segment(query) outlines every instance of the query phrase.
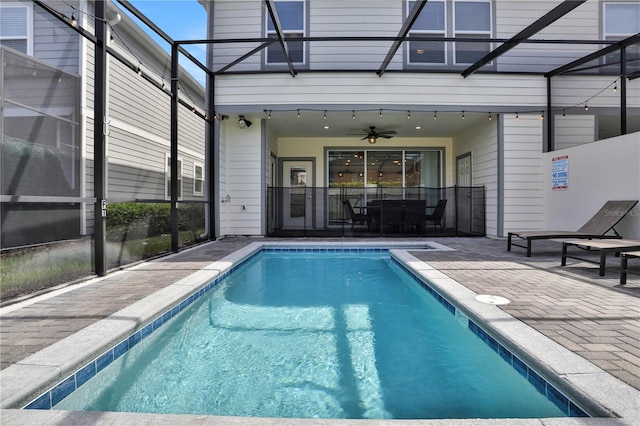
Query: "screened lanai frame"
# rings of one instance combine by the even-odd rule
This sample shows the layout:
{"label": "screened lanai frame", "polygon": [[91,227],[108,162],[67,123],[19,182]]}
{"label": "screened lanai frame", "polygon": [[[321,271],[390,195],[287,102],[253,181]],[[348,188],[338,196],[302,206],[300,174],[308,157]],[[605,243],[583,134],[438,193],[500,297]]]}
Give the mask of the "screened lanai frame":
{"label": "screened lanai frame", "polygon": [[[210,114],[194,111],[206,124],[205,172],[207,216],[209,224],[214,224],[216,219],[215,190],[216,173],[214,148],[218,115],[213,95],[215,78],[219,75],[255,73],[287,73],[294,77],[300,72],[374,72],[381,77],[387,72],[433,73],[435,70],[389,70],[388,66],[400,47],[407,41],[462,41],[470,43],[491,43],[497,47],[461,72],[462,77],[468,78],[474,73],[504,74],[498,70],[480,70],[483,66],[520,44],[533,43],[607,46],[590,54],[552,70],[543,73],[529,72],[525,74],[543,75],[547,80],[547,95],[546,146],[540,147],[544,151],[553,151],[553,110],[551,83],[553,77],[582,72],[591,68],[587,64],[613,52],[619,52],[620,110],[620,124],[621,134],[627,134],[627,92],[626,81],[640,77],[639,71],[627,75],[626,47],[640,43],[640,33],[622,40],[543,40],[531,38],[537,33],[581,5],[587,0],[566,0],[509,39],[452,37],[419,37],[409,36],[409,31],[428,0],[417,0],[403,23],[397,37],[308,37],[296,38],[296,42],[345,42],[386,41],[391,42],[391,46],[379,67],[371,70],[335,69],[296,69],[287,49],[287,38],[280,24],[274,0],[262,0],[274,26],[276,37],[260,38],[185,40],[174,40],[126,0],[115,0],[171,46],[171,251],[178,252],[178,105],[190,106],[178,97],[178,57],[183,55],[204,71],[207,77],[207,102],[206,109]],[[33,0],[37,4],[94,44],[96,49],[95,80],[95,117],[103,117],[105,112],[105,70],[107,53],[135,72],[138,66],[107,46],[106,1],[95,0],[95,35],[79,27],[72,25],[69,18],[48,6],[44,1]],[[260,45],[217,70],[211,69],[192,56],[183,46],[196,44],[213,45],[249,42]],[[233,67],[265,49],[273,43],[279,44],[286,62],[286,70],[233,71]],[[104,211],[106,203],[106,176],[105,141],[100,126],[94,126],[95,154],[95,200],[96,212]],[[95,248],[95,272],[99,275],[106,275],[106,214],[96,215]],[[215,239],[214,226],[209,226],[209,239]]]}

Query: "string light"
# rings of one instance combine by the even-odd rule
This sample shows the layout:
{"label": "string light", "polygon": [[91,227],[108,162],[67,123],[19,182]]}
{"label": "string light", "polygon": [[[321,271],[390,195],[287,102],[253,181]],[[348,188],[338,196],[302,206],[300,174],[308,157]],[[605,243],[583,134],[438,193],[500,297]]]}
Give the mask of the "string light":
{"label": "string light", "polygon": [[78,23],[74,13],[72,13],[71,20],[71,24],[75,29],[78,25]]}
{"label": "string light", "polygon": [[411,119],[411,115],[410,111],[408,111],[407,118],[407,119]]}
{"label": "string light", "polygon": [[325,120],[327,119],[327,114],[326,116],[327,112],[325,109],[323,116],[324,121]]}
{"label": "string light", "polygon": [[541,112],[541,115],[539,116],[539,120],[542,120],[540,121],[544,120],[544,112]]}
{"label": "string light", "polygon": [[464,109],[462,112],[462,118],[463,120],[467,117],[465,117]]}
{"label": "string light", "polygon": [[519,120],[519,116],[518,112],[516,112],[515,119],[515,120]]}
{"label": "string light", "polygon": [[437,111],[434,111],[434,114],[433,119],[436,120],[437,120]]}
{"label": "string light", "polygon": [[138,76],[142,76],[143,72],[142,74],[141,64],[141,62],[137,67],[137,71],[136,69]]}
{"label": "string light", "polygon": [[355,112],[353,109],[352,114],[352,119],[355,120],[356,118]]}
{"label": "string light", "polygon": [[297,118],[300,118],[300,111],[298,108],[297,113]]}
{"label": "string light", "polygon": [[271,117],[271,110],[269,110],[268,114],[268,118],[270,121]]}
{"label": "string light", "polygon": [[379,117],[382,118],[383,116],[382,108],[379,113]]}
{"label": "string light", "polygon": [[489,113],[488,120],[491,121],[492,121],[492,115],[490,111]]}
{"label": "string light", "polygon": [[566,118],[566,115],[565,110],[563,110],[561,118],[564,119]]}
{"label": "string light", "polygon": [[584,110],[587,111],[589,110],[589,108],[587,104],[585,102]]}
{"label": "string light", "polygon": [[617,80],[614,84],[613,91],[615,94],[617,91]]}

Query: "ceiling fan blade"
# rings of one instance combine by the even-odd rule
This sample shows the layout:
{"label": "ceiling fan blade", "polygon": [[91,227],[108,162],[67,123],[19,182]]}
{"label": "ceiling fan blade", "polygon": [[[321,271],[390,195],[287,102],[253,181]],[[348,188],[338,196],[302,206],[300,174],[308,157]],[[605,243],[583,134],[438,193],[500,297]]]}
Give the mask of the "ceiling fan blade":
{"label": "ceiling fan blade", "polygon": [[397,132],[393,130],[388,130],[390,131],[382,131],[377,133],[381,135],[384,134],[396,134]]}
{"label": "ceiling fan blade", "polygon": [[378,134],[377,136],[382,138],[389,139],[393,137],[394,136],[390,136],[382,134]]}
{"label": "ceiling fan blade", "polygon": [[363,137],[359,140],[366,140],[370,137],[368,135]]}

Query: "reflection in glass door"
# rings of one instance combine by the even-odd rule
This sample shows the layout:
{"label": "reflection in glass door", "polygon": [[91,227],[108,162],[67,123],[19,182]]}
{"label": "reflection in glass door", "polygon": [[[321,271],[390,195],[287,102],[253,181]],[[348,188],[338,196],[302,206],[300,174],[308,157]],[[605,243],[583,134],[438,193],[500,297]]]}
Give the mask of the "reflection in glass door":
{"label": "reflection in glass door", "polygon": [[283,227],[285,229],[305,229],[311,227],[313,218],[313,160],[283,160]]}

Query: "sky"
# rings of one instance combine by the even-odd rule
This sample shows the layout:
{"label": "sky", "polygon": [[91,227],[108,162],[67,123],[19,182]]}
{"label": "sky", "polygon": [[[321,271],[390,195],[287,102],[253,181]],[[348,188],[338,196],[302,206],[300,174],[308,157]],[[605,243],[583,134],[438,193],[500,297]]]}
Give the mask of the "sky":
{"label": "sky", "polygon": [[[197,0],[129,0],[131,4],[141,12],[174,40],[207,39],[206,31],[207,17],[205,9]],[[180,65],[193,75],[203,86],[205,80],[203,71],[187,59],[180,59]],[[206,45],[184,45],[185,49],[201,62],[206,65],[205,53]],[[170,49],[169,45],[153,34],[154,39],[159,40],[159,45],[166,49]],[[140,25],[146,30],[146,25]]]}

